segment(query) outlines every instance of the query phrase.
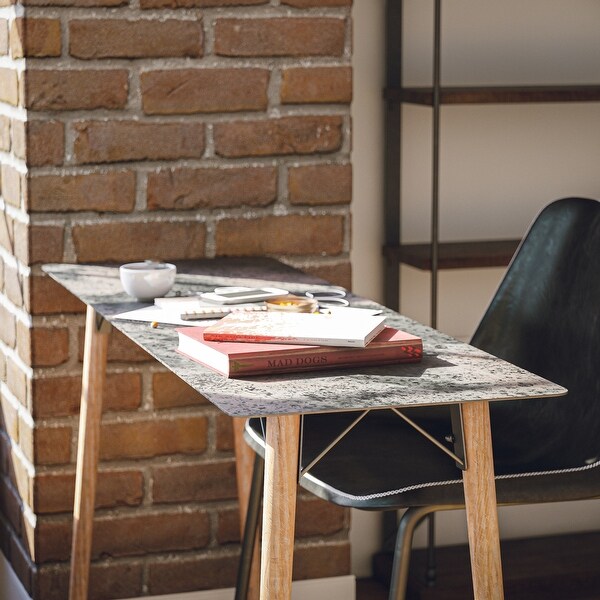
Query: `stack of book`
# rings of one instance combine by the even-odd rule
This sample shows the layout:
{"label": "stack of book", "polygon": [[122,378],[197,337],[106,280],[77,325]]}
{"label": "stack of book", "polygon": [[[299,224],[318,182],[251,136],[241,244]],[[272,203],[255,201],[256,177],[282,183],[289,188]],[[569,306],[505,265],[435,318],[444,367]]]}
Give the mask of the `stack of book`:
{"label": "stack of book", "polygon": [[237,377],[374,365],[382,365],[406,362],[418,362],[422,357],[422,342],[421,338],[385,325],[385,317],[361,314],[351,308],[347,313],[341,311],[329,314],[283,313],[274,312],[248,313],[239,312],[228,315],[215,324],[204,327],[188,327],[176,329],[179,335],[178,352],[228,377]]}

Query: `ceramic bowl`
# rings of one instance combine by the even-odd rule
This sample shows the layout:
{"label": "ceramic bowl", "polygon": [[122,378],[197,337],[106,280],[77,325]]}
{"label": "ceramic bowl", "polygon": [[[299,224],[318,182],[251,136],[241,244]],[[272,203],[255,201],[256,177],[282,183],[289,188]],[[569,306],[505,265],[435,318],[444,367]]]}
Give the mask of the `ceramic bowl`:
{"label": "ceramic bowl", "polygon": [[140,301],[149,301],[155,298],[164,296],[172,287],[174,283],[176,274],[176,266],[172,264],[152,261],[145,261],[121,265],[119,270],[121,283],[125,291],[131,296]]}

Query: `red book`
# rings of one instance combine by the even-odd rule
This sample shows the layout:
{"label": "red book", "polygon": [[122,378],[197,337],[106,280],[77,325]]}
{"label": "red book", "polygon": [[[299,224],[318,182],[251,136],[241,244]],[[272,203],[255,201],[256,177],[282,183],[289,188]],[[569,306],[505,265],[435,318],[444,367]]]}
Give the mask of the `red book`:
{"label": "red book", "polygon": [[357,366],[378,365],[420,361],[422,357],[422,340],[417,336],[386,326],[370,343],[366,348],[355,348],[343,347],[243,342],[226,342],[205,340],[203,334],[206,327],[194,327],[178,328],[179,340],[178,352],[228,377],[234,377],[307,371]]}

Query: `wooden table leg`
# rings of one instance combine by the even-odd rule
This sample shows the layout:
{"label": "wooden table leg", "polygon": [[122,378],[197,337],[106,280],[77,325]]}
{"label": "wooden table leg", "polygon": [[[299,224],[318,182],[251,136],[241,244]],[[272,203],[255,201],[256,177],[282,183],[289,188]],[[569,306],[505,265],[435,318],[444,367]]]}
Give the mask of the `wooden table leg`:
{"label": "wooden table leg", "polygon": [[99,440],[103,390],[107,357],[108,335],[111,328],[110,324],[101,318],[92,307],[88,305],[86,319],[83,371],[76,473],[70,582],[69,600],[87,600],[92,537],[92,531],[95,502],[96,476],[99,451]]}
{"label": "wooden table leg", "polygon": [[261,579],[260,600],[290,600],[291,592],[296,502],[298,468],[300,417],[296,415],[267,417],[266,434],[264,493],[263,502],[263,520],[261,566]]}
{"label": "wooden table leg", "polygon": [[[243,537],[246,518],[247,508],[251,485],[254,460],[254,452],[248,444],[243,440],[243,434],[245,426],[246,418],[233,418],[234,443],[236,459],[236,476],[238,492],[241,533]],[[254,542],[253,557],[248,586],[247,600],[257,600],[259,593],[260,561],[259,552],[260,547],[258,534]]]}
{"label": "wooden table leg", "polygon": [[489,410],[488,401],[462,403],[463,426],[467,467],[463,474],[463,479],[474,594],[475,600],[500,600],[504,599],[495,485]]}

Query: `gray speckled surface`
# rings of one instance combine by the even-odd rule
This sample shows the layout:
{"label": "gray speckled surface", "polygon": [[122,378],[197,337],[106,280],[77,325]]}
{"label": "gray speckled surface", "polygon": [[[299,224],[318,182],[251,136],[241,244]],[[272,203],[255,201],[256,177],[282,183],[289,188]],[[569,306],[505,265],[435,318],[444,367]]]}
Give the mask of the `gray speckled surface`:
{"label": "gray speckled surface", "polygon": [[[561,387],[392,311],[386,309],[387,324],[421,336],[424,343],[424,356],[421,363],[235,379],[228,379],[176,353],[178,337],[174,326],[162,325],[155,329],[146,323],[116,320],[112,324],[226,413],[233,416],[250,416],[339,411],[396,406],[434,405],[482,400],[497,400],[562,395],[566,390]],[[211,291],[216,285],[273,285],[294,291],[315,287],[315,279],[269,260],[257,260],[251,270],[241,268],[233,261],[200,261],[205,267],[188,268],[193,274],[178,273],[173,292],[196,291]],[[43,270],[76,296],[111,321],[111,315],[145,305],[134,301],[122,291],[117,268],[109,267],[61,264],[44,266]],[[353,297],[352,305],[372,308],[381,307],[374,302]]]}

